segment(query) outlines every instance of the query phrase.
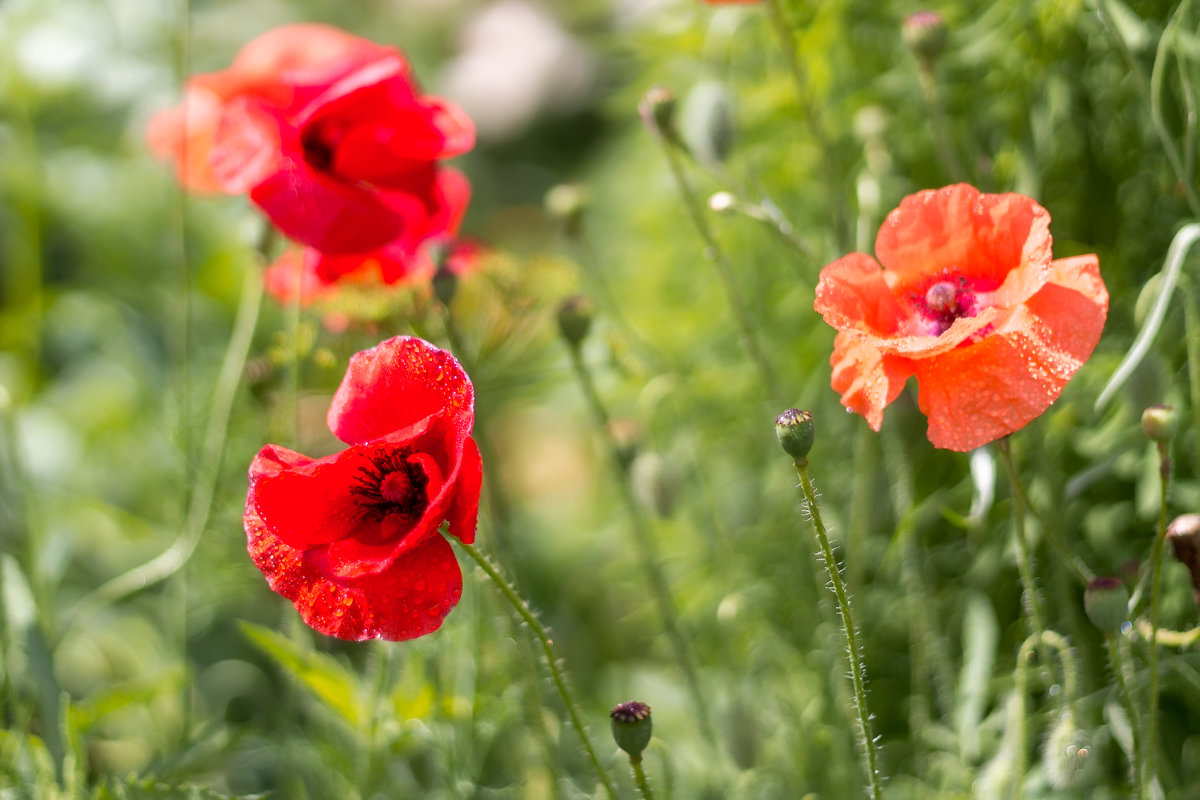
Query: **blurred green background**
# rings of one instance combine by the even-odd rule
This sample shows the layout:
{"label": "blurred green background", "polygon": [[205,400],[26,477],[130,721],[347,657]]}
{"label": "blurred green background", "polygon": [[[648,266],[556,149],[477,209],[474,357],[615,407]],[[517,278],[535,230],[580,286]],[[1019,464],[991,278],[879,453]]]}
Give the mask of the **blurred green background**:
{"label": "blurred green background", "polygon": [[[323,21],[405,50],[426,90],[459,101],[480,125],[478,147],[455,162],[475,188],[464,232],[490,248],[481,270],[462,281],[452,306],[474,382],[489,473],[480,538],[551,628],[603,757],[630,797],[634,788],[606,732],[608,708],[633,698],[653,706],[656,738],[645,757],[652,784],[667,798],[845,798],[861,792],[836,629],[788,462],[773,438],[772,419],[790,404],[815,411],[818,433],[811,464],[858,608],[889,797],[998,797],[1006,793],[1013,669],[1023,632],[1008,492],[985,451],[976,459],[931,448],[911,389],[888,410],[881,435],[841,408],[828,380],[833,333],[811,309],[818,269],[849,250],[871,251],[879,222],[908,193],[965,179],[984,191],[1022,191],[1050,210],[1056,257],[1096,252],[1113,302],[1098,350],[1047,414],[1013,439],[1037,519],[1030,521],[1053,627],[1069,637],[1081,671],[1077,737],[1092,753],[1085,761],[1045,743],[1060,714],[1059,689],[1034,681],[1026,797],[1128,797],[1128,733],[1101,639],[1082,613],[1082,583],[1046,532],[1098,574],[1126,576],[1147,558],[1158,511],[1157,457],[1137,424],[1144,406],[1169,401],[1194,420],[1197,286],[1191,259],[1149,356],[1102,414],[1092,404],[1145,319],[1167,248],[1181,225],[1200,217],[1195,166],[1200,13],[1188,3],[1045,1],[941,4],[949,39],[926,84],[900,29],[915,3],[779,2],[803,80],[799,94],[767,6],[710,7],[691,0],[309,0],[3,0],[0,12],[0,566],[3,635],[0,797],[559,798],[601,796],[531,646],[491,586],[467,565],[463,600],[438,633],[407,643],[344,644],[309,632],[246,558],[241,519],[249,460],[268,441],[318,456],[337,450],[323,417],[350,353],[411,331],[445,345],[444,325],[423,286],[301,313],[264,302],[216,471],[205,445],[218,377],[262,224],[242,199],[185,197],[143,143],[149,115],[176,102],[186,74],[221,69],[251,37],[288,21]],[[702,709],[692,699],[644,577],[629,515],[553,321],[558,302],[575,291],[591,295],[598,311],[583,353],[621,442],[703,692]],[[727,297],[636,103],[653,84],[676,92],[687,177],[701,201],[720,189],[790,222],[800,246],[749,214],[704,215],[729,261],[782,395],[772,397],[743,349]],[[1164,653],[1159,764],[1167,797],[1200,796],[1200,660],[1187,648]],[[1176,442],[1171,515],[1200,502],[1200,429],[1186,423]],[[1167,562],[1162,625],[1182,630],[1197,623],[1186,570]],[[579,183],[589,203],[570,226],[542,198],[561,182]],[[357,317],[343,334],[322,326],[330,309]],[[166,579],[139,586],[148,562]]]}

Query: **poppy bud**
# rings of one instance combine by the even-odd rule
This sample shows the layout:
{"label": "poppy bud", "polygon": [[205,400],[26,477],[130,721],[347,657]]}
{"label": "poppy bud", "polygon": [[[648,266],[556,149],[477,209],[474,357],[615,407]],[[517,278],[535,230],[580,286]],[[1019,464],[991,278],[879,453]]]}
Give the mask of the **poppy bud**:
{"label": "poppy bud", "polygon": [[1167,405],[1154,405],[1144,410],[1141,421],[1144,432],[1152,440],[1159,443],[1167,443],[1174,437],[1179,425],[1178,413],[1174,407]]}
{"label": "poppy bud", "polygon": [[559,307],[557,316],[560,333],[567,342],[574,347],[578,347],[590,330],[593,314],[593,307],[591,302],[585,295],[575,295],[566,299]]}
{"label": "poppy bud", "polygon": [[923,62],[932,62],[944,49],[947,37],[947,30],[944,18],[937,11],[923,10],[909,15],[902,23],[901,34],[905,45]]}
{"label": "poppy bud", "polygon": [[792,408],[784,412],[776,419],[775,428],[777,436],[782,447],[795,461],[800,462],[806,461],[807,455],[813,444],[815,436],[815,430],[812,413]]}
{"label": "poppy bud", "polygon": [[1171,544],[1174,557],[1189,569],[1191,579],[1198,608],[1200,608],[1200,514],[1190,513],[1176,517],[1167,527],[1166,538]]}
{"label": "poppy bud", "polygon": [[1084,599],[1085,610],[1089,618],[1096,627],[1107,634],[1117,634],[1128,619],[1128,610],[1129,594],[1122,580],[1114,577],[1102,577],[1090,581],[1086,587]]}
{"label": "poppy bud", "polygon": [[676,100],[674,93],[664,87],[654,85],[643,96],[638,106],[638,111],[645,125],[653,132],[668,140],[676,139],[674,124]]}
{"label": "poppy bud", "polygon": [[635,457],[631,465],[630,479],[635,496],[659,518],[668,518],[675,508],[677,489],[675,476],[668,462],[655,452],[647,452]]}
{"label": "poppy bud", "polygon": [[639,759],[652,736],[652,727],[651,710],[648,705],[634,700],[620,704],[613,708],[610,714],[613,737],[618,747],[624,751],[633,759]]}
{"label": "poppy bud", "polygon": [[692,153],[702,162],[712,165],[722,163],[731,152],[735,130],[732,99],[724,84],[709,80],[698,83],[689,91],[682,108],[680,126],[682,136]]}

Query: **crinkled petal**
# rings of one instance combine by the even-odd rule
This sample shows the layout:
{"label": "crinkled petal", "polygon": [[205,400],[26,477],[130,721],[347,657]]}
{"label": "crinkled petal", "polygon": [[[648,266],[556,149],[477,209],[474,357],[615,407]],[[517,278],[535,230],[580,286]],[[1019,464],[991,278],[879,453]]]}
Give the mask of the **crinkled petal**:
{"label": "crinkled petal", "polygon": [[421,546],[392,562],[386,571],[354,578],[336,579],[321,572],[304,553],[283,542],[263,523],[252,503],[247,502],[244,520],[248,549],[253,562],[263,573],[272,589],[293,602],[306,624],[323,634],[349,640],[361,640],[379,638],[398,641],[415,638],[436,631],[461,597],[462,576],[450,544],[441,536],[430,537]]}
{"label": "crinkled petal", "polygon": [[839,331],[859,330],[866,329],[882,335],[894,334],[902,327],[906,312],[896,300],[887,284],[879,264],[867,254],[853,252],[827,265],[820,272],[814,305],[815,310],[822,315],[826,322]]}
{"label": "crinkled petal", "polygon": [[976,343],[916,363],[920,407],[929,419],[928,438],[937,447],[968,452],[1023,427],[1053,404],[1069,380],[1090,355],[1100,337],[1107,313],[1108,296],[1099,280],[1098,265],[1093,255],[1055,262],[1053,274],[1064,279],[1064,284],[1050,282],[1007,321],[1004,327]]}
{"label": "crinkled petal", "polygon": [[1018,302],[1036,291],[1047,278],[1052,254],[1048,212],[1032,199],[1018,194],[983,194],[965,183],[909,195],[888,215],[876,238],[876,256],[891,276],[892,289],[898,293],[923,286],[932,277],[946,272],[964,276],[986,292],[997,289],[1010,280],[1010,273],[1019,273],[1004,290],[1006,303]]}
{"label": "crinkled petal", "polygon": [[368,441],[412,425],[440,411],[446,412],[447,423],[465,439],[473,426],[474,416],[473,388],[468,377],[452,354],[415,337],[399,336],[385,341],[352,357],[344,378],[335,395],[328,414],[330,430],[343,441],[352,444]]}
{"label": "crinkled petal", "polygon": [[853,332],[841,332],[836,335],[832,357],[832,388],[841,394],[841,402],[847,408],[865,418],[872,429],[880,430],[884,408],[898,397],[912,371],[910,360],[880,351],[877,337]]}

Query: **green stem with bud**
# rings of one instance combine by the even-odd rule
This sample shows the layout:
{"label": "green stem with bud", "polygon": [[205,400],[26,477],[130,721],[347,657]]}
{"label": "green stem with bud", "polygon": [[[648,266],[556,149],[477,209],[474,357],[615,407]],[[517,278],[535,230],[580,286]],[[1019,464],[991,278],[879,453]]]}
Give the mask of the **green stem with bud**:
{"label": "green stem with bud", "polygon": [[868,797],[874,800],[882,796],[882,787],[878,764],[877,742],[872,732],[866,694],[863,656],[849,596],[841,575],[841,571],[830,544],[826,527],[822,519],[815,489],[809,473],[807,458],[798,458],[793,463],[798,476],[814,534],[820,551],[820,557],[836,599],[848,661],[853,692],[854,708],[858,742],[867,775]]}
{"label": "green stem with bud", "polygon": [[524,623],[528,625],[541,646],[552,681],[565,707],[572,726],[576,733],[597,776],[610,798],[617,800],[618,796],[615,784],[611,777],[601,764],[569,687],[559,659],[555,656],[549,634],[527,603],[520,597],[511,583],[502,576],[497,566],[474,546],[462,542],[454,537],[447,535],[448,539],[471,557],[498,589]]}
{"label": "green stem with bud", "polygon": [[568,341],[567,345],[573,369],[584,394],[596,428],[605,441],[623,503],[631,522],[634,542],[663,626],[671,642],[678,663],[684,675],[698,721],[705,736],[715,748],[718,743],[718,738],[707,712],[709,705],[705,699],[686,639],[681,631],[669,586],[661,566],[661,559],[655,539],[648,528],[645,516],[632,490],[627,462],[622,456],[609,424],[609,417],[582,356],[578,341]]}

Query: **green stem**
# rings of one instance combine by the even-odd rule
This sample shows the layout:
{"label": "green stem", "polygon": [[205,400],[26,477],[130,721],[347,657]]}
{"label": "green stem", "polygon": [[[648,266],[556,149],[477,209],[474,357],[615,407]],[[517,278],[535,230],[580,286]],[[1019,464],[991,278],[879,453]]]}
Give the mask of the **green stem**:
{"label": "green stem", "polygon": [[1019,477],[1011,451],[1010,442],[1007,437],[997,442],[1010,483],[1014,536],[1016,540],[1019,554],[1018,565],[1022,583],[1025,608],[1034,639],[1040,639],[1045,630],[1044,619],[1034,576],[1035,572],[1033,559],[1026,536],[1024,495],[1021,490]]}
{"label": "green stem", "polygon": [[497,567],[483,554],[474,547],[453,537],[446,537],[469,555],[486,574],[519,616],[529,627],[540,644],[554,685],[565,707],[572,725],[598,778],[609,796],[615,800],[618,796],[614,782],[601,764],[579,713],[578,706],[571,693],[562,667],[552,648],[552,641],[547,630],[538,619],[526,602],[518,595],[515,589],[500,573]]}
{"label": "green stem", "polygon": [[1122,643],[1126,641],[1125,637],[1120,638],[1115,634],[1109,634],[1105,637],[1114,676],[1122,700],[1129,715],[1132,740],[1132,755],[1130,767],[1136,800],[1141,800],[1145,797],[1143,782],[1142,731],[1141,716],[1133,695],[1131,686],[1134,680],[1133,669],[1122,648]]}
{"label": "green stem", "polygon": [[598,433],[604,438],[621,498],[630,520],[633,537],[643,571],[658,610],[661,622],[671,642],[677,662],[685,677],[694,709],[703,733],[713,746],[717,746],[718,738],[708,714],[709,705],[706,701],[686,639],[681,630],[667,580],[662,570],[657,544],[650,530],[644,513],[632,491],[627,461],[621,454],[619,445],[613,436],[608,415],[577,345],[569,344],[568,348],[573,368],[586,400]]}
{"label": "green stem", "polygon": [[1189,280],[1182,293],[1185,321],[1185,343],[1188,368],[1190,404],[1193,417],[1192,430],[1195,437],[1193,444],[1194,474],[1200,478],[1200,313],[1194,293],[1194,288]]}
{"label": "green stem", "polygon": [[730,308],[740,332],[742,343],[758,370],[769,399],[780,403],[780,395],[774,372],[760,343],[751,317],[735,281],[733,267],[717,241],[703,209],[683,170],[675,143],[667,138],[659,136],[660,141],[671,173],[687,213],[704,244],[704,255],[714,266],[721,282]]}
{"label": "green stem", "polygon": [[246,361],[257,323],[263,292],[263,279],[260,269],[246,269],[235,321],[215,387],[201,454],[201,460],[195,486],[180,533],[172,544],[157,557],[112,579],[85,596],[75,607],[64,624],[64,629],[85,619],[97,611],[141,590],[166,579],[178,572],[190,559],[206,527],[213,503],[234,400],[243,375]]}
{"label": "green stem", "polygon": [[929,113],[931,127],[936,140],[938,153],[943,167],[953,182],[964,180],[965,172],[949,137],[947,121],[938,95],[933,62],[922,57],[919,61],[919,80]]}
{"label": "green stem", "polygon": [[1158,625],[1160,601],[1160,574],[1167,527],[1167,493],[1171,469],[1168,443],[1159,441],[1158,448],[1160,463],[1160,504],[1157,529],[1151,559],[1150,632],[1148,658],[1148,704],[1145,727],[1143,733],[1145,772],[1145,792],[1149,795],[1151,786],[1156,780],[1156,746],[1159,688],[1158,659]]}
{"label": "green stem", "polygon": [[796,39],[784,13],[782,0],[767,0],[768,16],[777,36],[796,93],[797,107],[821,155],[822,170],[833,218],[833,229],[839,252],[844,252],[850,249],[845,219],[842,214],[843,207],[836,168],[832,158],[835,149],[825,133],[819,104],[812,102],[809,97],[805,72],[796,55]]}
{"label": "green stem", "polygon": [[830,544],[826,528],[822,519],[815,490],[809,474],[807,459],[794,462],[826,574],[836,598],[852,684],[859,747],[867,775],[868,797],[874,800],[881,797],[882,789],[878,765],[877,741],[872,732],[866,694],[863,657],[849,597],[841,576],[841,571]]}
{"label": "green stem", "polygon": [[643,768],[643,758],[640,756],[635,756],[630,755],[629,759],[634,778],[640,793],[644,800],[653,800],[653,794]]}

